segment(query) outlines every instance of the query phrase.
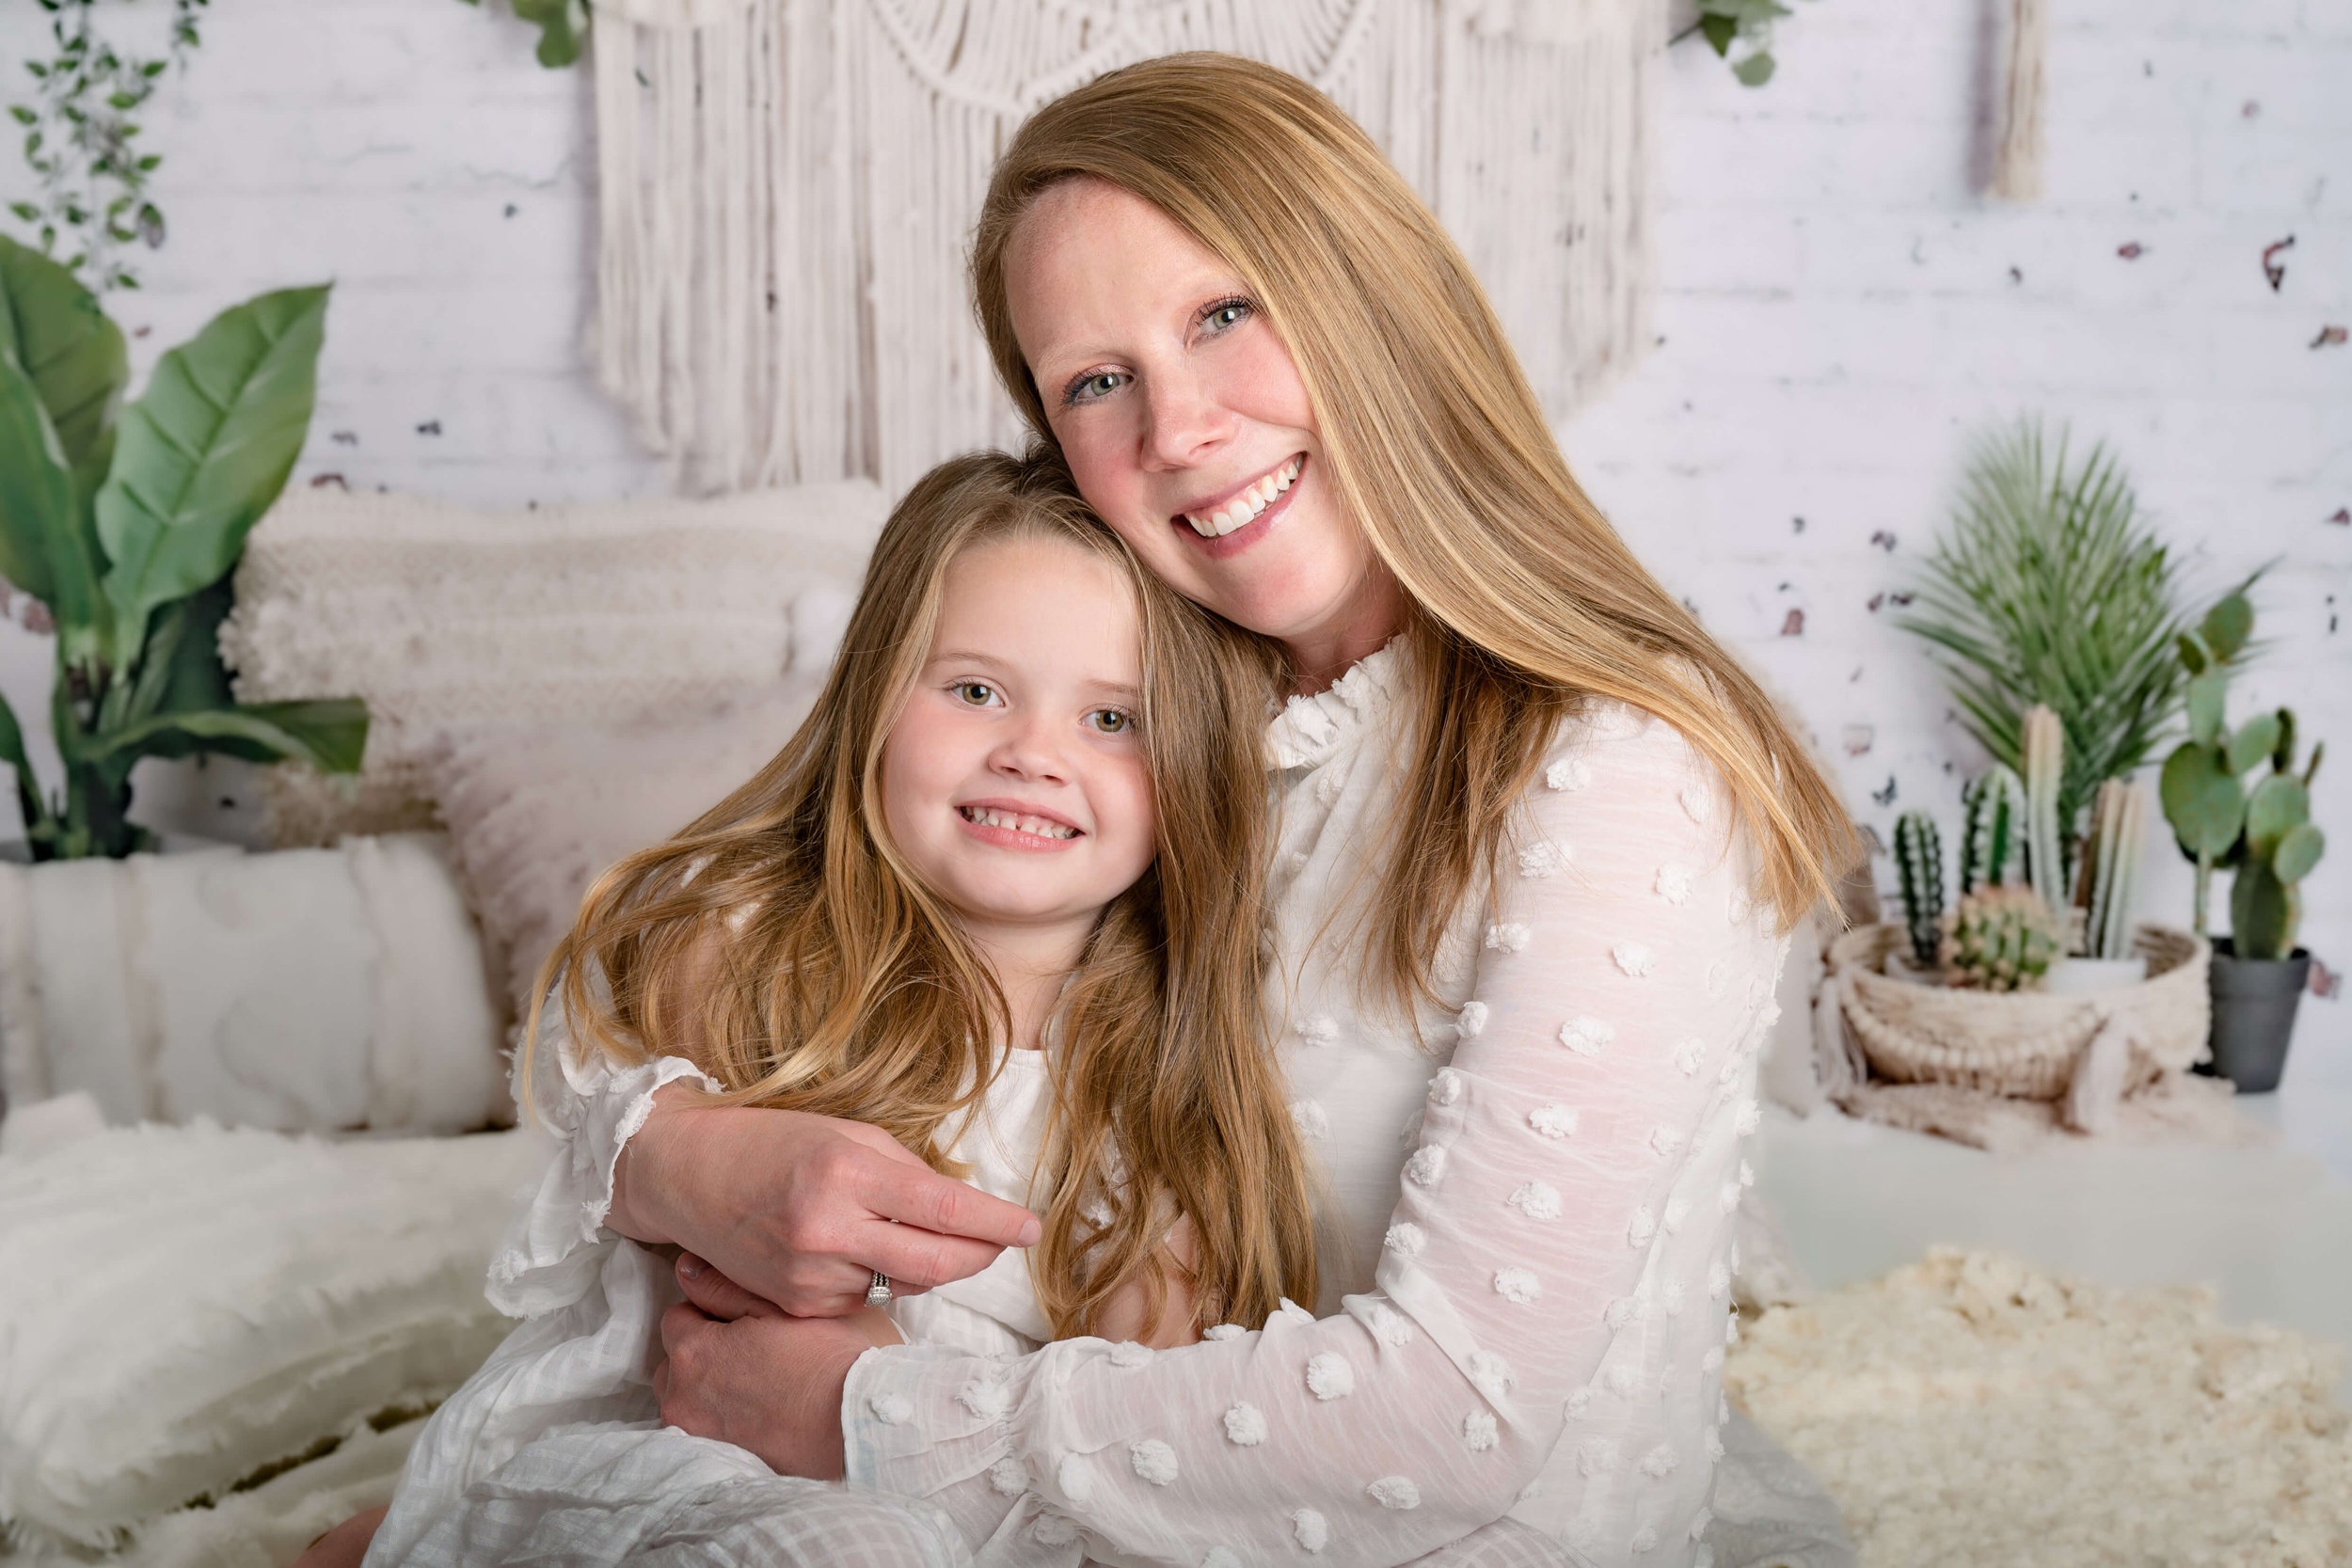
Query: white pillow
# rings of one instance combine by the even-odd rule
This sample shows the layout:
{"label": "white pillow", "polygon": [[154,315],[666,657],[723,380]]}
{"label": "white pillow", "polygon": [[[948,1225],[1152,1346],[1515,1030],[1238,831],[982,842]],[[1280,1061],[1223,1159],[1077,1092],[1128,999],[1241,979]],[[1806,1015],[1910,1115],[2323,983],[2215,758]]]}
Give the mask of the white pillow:
{"label": "white pillow", "polygon": [[250,535],[236,578],[236,606],[219,639],[241,697],[248,702],[358,695],[371,708],[366,767],[355,784],[288,766],[268,769],[264,786],[273,841],[281,846],[330,844],[343,834],[434,827],[421,760],[437,731],[469,723],[619,722],[647,714],[706,708],[770,683],[837,637],[840,603],[855,591],[887,510],[887,497],[871,482],[856,481],[695,500],[664,498],[492,513],[397,495],[290,491]]}
{"label": "white pillow", "polygon": [[521,1192],[545,1165],[548,1147],[539,1134],[516,1132],[453,1139],[329,1143],[202,1125],[111,1130],[29,1154],[0,1154],[0,1538],[104,1548],[197,1497],[218,1497],[256,1472],[355,1433],[372,1417],[418,1409],[453,1392],[511,1328],[482,1294],[486,1263]]}
{"label": "white pillow", "polygon": [[0,866],[0,1092],[19,1105],[79,1090],[91,1094],[114,1125],[209,1116],[224,1123],[296,1131],[462,1132],[508,1117],[499,1022],[479,939],[438,834],[351,839],[339,848],[250,854],[227,847],[192,853]]}

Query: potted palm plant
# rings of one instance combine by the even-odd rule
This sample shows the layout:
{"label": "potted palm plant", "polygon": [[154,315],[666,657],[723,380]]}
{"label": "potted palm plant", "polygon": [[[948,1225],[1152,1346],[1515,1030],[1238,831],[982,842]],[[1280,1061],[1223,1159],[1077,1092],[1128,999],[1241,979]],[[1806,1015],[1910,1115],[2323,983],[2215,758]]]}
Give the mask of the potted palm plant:
{"label": "potted palm plant", "polygon": [[66,268],[29,248],[0,238],[0,576],[44,606],[56,627],[56,676],[49,716],[64,775],[50,790],[35,778],[17,715],[0,699],[0,761],[11,766],[32,859],[121,858],[148,847],[151,834],[129,819],[132,767],[142,757],[219,752],[262,762],[298,757],[326,771],[356,772],[364,748],[368,715],[356,698],[252,705],[235,701],[215,639],[231,601],[230,577],[248,532],[281,491],[308,433],[328,293],[325,286],[269,293],[226,310],[161,359],[141,396],[123,404],[128,371],[123,333]]}

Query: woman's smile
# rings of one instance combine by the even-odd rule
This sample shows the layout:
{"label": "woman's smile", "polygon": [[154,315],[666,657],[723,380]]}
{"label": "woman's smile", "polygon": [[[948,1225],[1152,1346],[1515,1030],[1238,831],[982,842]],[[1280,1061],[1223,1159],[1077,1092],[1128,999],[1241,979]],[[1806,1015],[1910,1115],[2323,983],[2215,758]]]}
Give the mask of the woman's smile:
{"label": "woman's smile", "polygon": [[1289,494],[1301,475],[1308,456],[1300,451],[1248,482],[1207,500],[1199,501],[1179,510],[1170,522],[1179,527],[1187,527],[1210,546],[1231,540],[1231,549],[1212,550],[1212,554],[1226,555],[1247,546],[1250,537],[1261,536],[1275,516],[1286,509]]}

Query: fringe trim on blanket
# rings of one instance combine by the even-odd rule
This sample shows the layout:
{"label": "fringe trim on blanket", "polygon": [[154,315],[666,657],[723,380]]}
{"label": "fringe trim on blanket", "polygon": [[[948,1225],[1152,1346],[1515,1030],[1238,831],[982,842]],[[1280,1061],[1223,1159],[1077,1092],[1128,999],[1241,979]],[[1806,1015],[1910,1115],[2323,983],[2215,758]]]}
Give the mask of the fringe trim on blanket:
{"label": "fringe trim on blanket", "polygon": [[594,46],[601,186],[596,349],[603,383],[692,494],[870,475],[894,491],[947,454],[1024,438],[971,316],[964,270],[971,227],[998,151],[1029,111],[1105,71],[1180,49],[1221,49],[1263,58],[1312,81],[1362,123],[1459,241],[1490,293],[1548,413],[1563,419],[1636,360],[1649,335],[1654,80],[1662,10],[1648,0],[602,0]]}

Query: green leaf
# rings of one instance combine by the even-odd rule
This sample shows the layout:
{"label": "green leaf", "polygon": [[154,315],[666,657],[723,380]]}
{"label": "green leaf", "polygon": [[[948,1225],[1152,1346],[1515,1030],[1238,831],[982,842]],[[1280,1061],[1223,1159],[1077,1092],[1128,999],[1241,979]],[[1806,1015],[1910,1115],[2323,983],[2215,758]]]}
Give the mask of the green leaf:
{"label": "green leaf", "polygon": [[1700,16],[1699,29],[1703,37],[1720,56],[1725,56],[1738,33],[1738,20],[1732,16],[1710,12]]}
{"label": "green leaf", "polygon": [[2194,633],[2183,632],[2176,640],[2176,648],[2184,667],[2192,677],[2203,673],[2212,662],[2203,643]]}
{"label": "green leaf", "polygon": [[2165,814],[2185,853],[2192,859],[2201,854],[2220,859],[2236,840],[2245,822],[2246,794],[2217,748],[2190,741],[2179,745],[2164,764],[2159,780],[2159,795]]}
{"label": "green leaf", "polygon": [[2224,662],[2233,659],[2251,635],[2254,616],[2250,603],[2243,593],[2233,593],[2211,606],[2203,619],[2201,629],[2205,644]]}
{"label": "green leaf", "polygon": [[21,727],[12,708],[4,696],[0,696],[0,764],[7,764],[13,772],[21,818],[29,839],[47,816],[26,751]]}
{"label": "green leaf", "polygon": [[86,568],[78,571],[74,552],[77,511],[73,484],[57,436],[34,385],[20,367],[13,353],[0,347],[0,577],[51,607],[62,619],[68,599],[87,595],[97,580]]}
{"label": "green leaf", "polygon": [[2269,858],[2283,836],[2295,827],[2309,822],[2310,810],[2309,791],[2301,781],[2292,775],[2274,773],[2264,780],[2252,792],[2247,808],[2246,831],[2249,850],[2259,858]]}
{"label": "green leaf", "polygon": [[1758,51],[1748,55],[1733,67],[1733,74],[1744,87],[1756,87],[1763,86],[1771,79],[1775,68],[1773,57],[1768,51]]}
{"label": "green leaf", "polygon": [[2280,881],[2291,884],[2301,881],[2314,867],[2325,852],[2325,835],[2315,824],[2305,822],[2294,827],[2281,836],[2272,858],[2272,869]]}
{"label": "green leaf", "polygon": [[13,347],[19,363],[38,390],[84,498],[93,495],[105,478],[114,445],[116,414],[129,375],[123,334],[69,270],[33,249],[0,237],[0,344]]}
{"label": "green leaf", "polygon": [[2291,955],[2301,905],[2296,888],[2278,878],[2266,863],[2249,862],[2234,873],[2232,893],[2233,938],[2236,958],[2276,961]]}
{"label": "green leaf", "polygon": [[557,69],[570,66],[579,59],[589,25],[588,11],[580,0],[515,0],[514,8],[517,17],[542,29],[535,55],[543,68]]}
{"label": "green leaf", "polygon": [[2186,707],[2191,737],[2201,744],[2210,746],[2221,743],[2225,737],[2224,716],[2228,687],[2226,672],[2216,667],[2192,679],[2186,687]]}
{"label": "green leaf", "polygon": [[2253,768],[2271,754],[2280,738],[2280,723],[2277,714],[2259,714],[2250,719],[2232,735],[2227,744],[2227,765],[2233,773],[2243,774]]}
{"label": "green leaf", "polygon": [[123,762],[139,755],[178,756],[201,752],[219,752],[257,761],[301,760],[326,772],[357,772],[363,753],[368,722],[364,703],[356,698],[258,705],[158,715],[89,741],[83,748],[84,760]]}
{"label": "green leaf", "polygon": [[268,293],[221,313],[191,341],[165,355],[144,394],[124,411],[119,452],[110,477],[98,498],[97,525],[112,565],[104,586],[118,614],[119,666],[132,664],[153,609],[215,583],[232,568],[250,529],[278,495],[302,448],[313,408],[317,361],[329,290],[318,287]]}

